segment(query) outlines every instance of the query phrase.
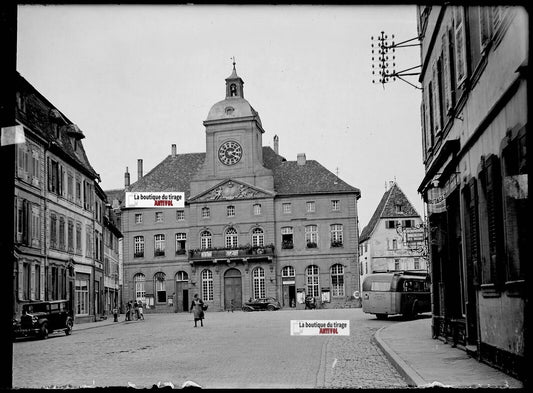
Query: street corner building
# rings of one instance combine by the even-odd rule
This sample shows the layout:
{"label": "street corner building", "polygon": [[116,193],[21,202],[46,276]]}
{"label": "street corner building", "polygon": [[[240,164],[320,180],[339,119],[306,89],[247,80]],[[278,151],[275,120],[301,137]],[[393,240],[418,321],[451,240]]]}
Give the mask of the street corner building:
{"label": "street corner building", "polygon": [[522,379],[526,378],[525,348],[527,337],[525,312],[527,293],[526,266],[531,260],[531,251],[526,243],[528,238],[528,188],[526,135],[527,125],[528,14],[522,7],[498,6],[418,6],[418,27],[421,44],[422,69],[420,79],[423,88],[422,113],[422,130],[425,176],[419,188],[428,207],[433,303],[433,335],[466,349],[479,359]]}
{"label": "street corner building", "polygon": [[[274,149],[262,145],[264,131],[259,115],[244,97],[243,80],[237,75],[234,64],[232,73],[226,80],[225,99],[211,106],[205,122],[206,152],[178,154],[176,145],[172,145],[170,154],[147,174],[143,175],[142,160],[138,160],[138,180],[130,186],[130,175],[126,167],[125,189],[108,191],[115,196],[114,205],[121,208],[121,219],[124,238],[124,300],[139,300],[146,304],[147,312],[187,312],[194,295],[198,294],[211,310],[239,309],[250,299],[274,297],[280,301],[282,307],[304,308],[304,298],[311,294],[322,307],[349,307],[354,304],[353,293],[359,289],[358,256],[357,201],[360,197],[360,190],[347,184],[314,160],[307,160],[305,154],[299,154],[296,161],[288,161],[278,154],[279,137],[273,136]],[[127,208],[124,203],[124,192],[185,192],[184,208]]]}
{"label": "street corner building", "polygon": [[24,137],[22,142],[16,144],[15,157],[13,252],[14,262],[13,286],[14,290],[14,314],[20,316],[23,304],[38,301],[69,300],[74,312],[76,323],[93,321],[106,315],[119,300],[119,240],[122,236],[112,213],[107,207],[107,197],[99,185],[100,177],[91,166],[82,143],[85,136],[81,130],[17,72],[15,114],[16,123]]}
{"label": "street corner building", "polygon": [[396,182],[389,182],[388,188],[383,195],[367,226],[364,227],[359,238],[360,274],[361,283],[367,275],[372,273],[396,271],[413,271],[428,272],[427,253],[424,247],[424,224],[422,219],[399,186]]}

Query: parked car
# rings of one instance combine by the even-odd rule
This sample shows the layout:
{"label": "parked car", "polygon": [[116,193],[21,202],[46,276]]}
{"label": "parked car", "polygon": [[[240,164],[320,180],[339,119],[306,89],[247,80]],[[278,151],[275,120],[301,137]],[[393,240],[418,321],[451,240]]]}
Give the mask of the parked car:
{"label": "parked car", "polygon": [[70,301],[66,300],[59,300],[57,301],[43,301],[24,304],[22,310],[22,314],[20,320],[13,319],[13,338],[20,337],[35,336],[45,340],[51,332],[63,330],[66,335],[70,335],[72,331],[74,322],[73,313]]}
{"label": "parked car", "polygon": [[281,306],[278,300],[269,296],[268,298],[261,298],[249,301],[244,304],[242,308],[243,311],[265,311],[263,310],[273,311],[277,310],[281,308]]}

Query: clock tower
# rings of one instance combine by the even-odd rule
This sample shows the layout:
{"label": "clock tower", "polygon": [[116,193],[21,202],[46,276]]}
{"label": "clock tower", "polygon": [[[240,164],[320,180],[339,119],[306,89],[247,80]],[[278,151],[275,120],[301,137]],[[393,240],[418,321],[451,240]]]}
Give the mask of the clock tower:
{"label": "clock tower", "polygon": [[226,97],[212,106],[204,123],[206,136],[206,154],[203,166],[191,182],[191,195],[196,195],[207,190],[226,179],[235,179],[263,189],[273,191],[273,172],[263,166],[262,136],[264,132],[259,115],[244,97],[243,81],[237,74],[234,61],[231,75],[226,80]]}

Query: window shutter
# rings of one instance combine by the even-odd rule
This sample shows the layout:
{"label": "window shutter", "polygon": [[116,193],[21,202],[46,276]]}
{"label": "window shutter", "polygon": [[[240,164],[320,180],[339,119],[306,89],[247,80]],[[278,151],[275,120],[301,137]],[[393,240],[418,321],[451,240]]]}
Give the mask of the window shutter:
{"label": "window shutter", "polygon": [[441,117],[440,96],[439,79],[437,61],[433,64],[432,70],[433,72],[433,95],[434,113],[433,111],[434,119],[434,131],[436,135],[441,129]]}
{"label": "window shutter", "polygon": [[426,97],[425,102],[427,103],[425,116],[426,116],[426,125],[425,129],[426,131],[426,148],[428,149],[432,147],[433,145],[433,139],[432,137],[433,133],[432,104],[431,89],[428,87],[426,94]]}
{"label": "window shutter", "polygon": [[22,238],[23,244],[29,245],[30,243],[30,229],[31,211],[31,207],[30,203],[26,200],[23,200],[23,231]]}
{"label": "window shutter", "polygon": [[454,16],[455,50],[455,63],[456,85],[459,86],[466,78],[466,51],[464,15],[464,8],[461,6],[455,6],[454,9]]}
{"label": "window shutter", "polygon": [[488,44],[490,40],[490,8],[485,6],[478,7],[479,11],[479,20],[480,36],[480,40],[481,48],[484,49]]}
{"label": "window shutter", "polygon": [[469,190],[469,195],[470,199],[467,207],[469,215],[470,235],[469,233],[470,247],[470,253],[473,270],[473,285],[480,285],[479,252],[479,233],[477,188],[476,179],[472,178],[468,184]]}
{"label": "window shutter", "polygon": [[51,161],[50,157],[47,157],[47,169],[48,191],[51,191],[52,189],[52,170]]}
{"label": "window shutter", "polygon": [[503,266],[502,243],[503,237],[502,230],[503,226],[502,213],[501,182],[501,178],[500,167],[498,159],[495,155],[491,155],[487,161],[486,182],[487,204],[488,229],[489,237],[489,253],[492,281],[496,283],[500,283],[505,280]]}
{"label": "window shutter", "polygon": [[420,110],[421,116],[421,120],[422,140],[422,146],[423,160],[425,163],[427,155],[426,153],[427,149],[426,128],[427,127],[425,119],[426,119],[425,107],[424,100],[423,100],[421,104]]}
{"label": "window shutter", "polygon": [[445,103],[445,113],[448,114],[453,108],[451,80],[450,58],[450,45],[447,28],[442,37],[443,55],[443,83]]}

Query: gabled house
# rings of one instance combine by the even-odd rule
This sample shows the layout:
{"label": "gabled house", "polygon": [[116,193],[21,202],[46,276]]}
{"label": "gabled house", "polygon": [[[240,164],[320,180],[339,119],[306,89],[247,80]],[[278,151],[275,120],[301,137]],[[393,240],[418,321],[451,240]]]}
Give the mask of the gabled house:
{"label": "gabled house", "polygon": [[414,270],[427,271],[427,261],[419,248],[413,248],[411,243],[407,243],[406,231],[412,234],[418,230],[423,235],[422,219],[398,185],[394,182],[390,182],[388,187],[377,207],[368,224],[363,230],[359,238],[360,270],[361,283],[367,274],[379,272],[406,270]]}

